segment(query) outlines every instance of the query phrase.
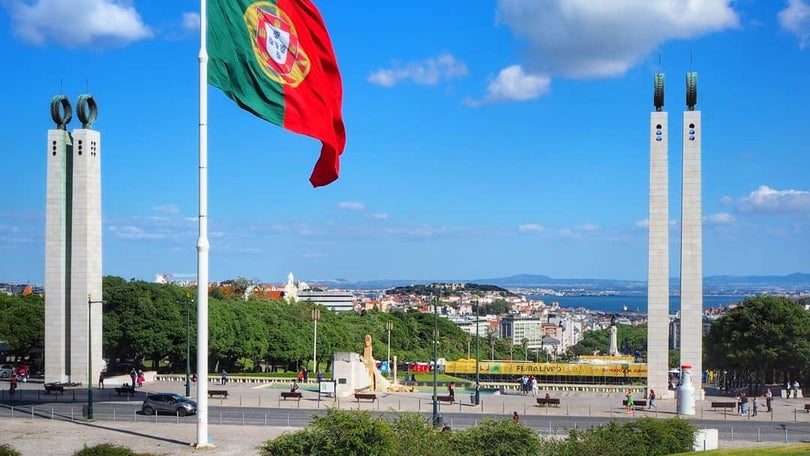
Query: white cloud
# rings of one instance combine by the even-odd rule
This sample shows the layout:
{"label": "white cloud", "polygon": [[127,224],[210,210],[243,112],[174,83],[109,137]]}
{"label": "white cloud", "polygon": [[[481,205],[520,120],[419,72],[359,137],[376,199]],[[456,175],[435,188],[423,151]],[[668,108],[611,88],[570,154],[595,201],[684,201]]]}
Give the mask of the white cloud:
{"label": "white cloud", "polygon": [[152,30],[143,23],[140,16],[133,6],[122,0],[38,0],[32,3],[16,0],[10,0],[6,4],[11,14],[13,31],[24,41],[32,44],[41,45],[53,42],[70,47],[123,45],[153,36]]}
{"label": "white cloud", "polygon": [[732,207],[739,212],[744,213],[805,213],[810,212],[810,191],[794,190],[776,190],[762,184],[757,190],[753,191],[748,195],[737,199],[727,196],[720,199],[721,204]]}
{"label": "white cloud", "polygon": [[649,219],[644,219],[636,222],[635,225],[638,228],[649,228]]}
{"label": "white cloud", "polygon": [[361,211],[365,209],[365,207],[362,203],[358,202],[339,202],[338,207],[345,210],[356,211]]}
{"label": "white cloud", "polygon": [[375,213],[377,214],[372,214],[371,217],[376,219],[385,220],[389,218],[390,217],[388,214],[384,213]]}
{"label": "white cloud", "polygon": [[154,211],[164,213],[172,214],[176,214],[180,212],[180,210],[178,206],[174,204],[166,204],[164,205],[156,206],[152,208]]}
{"label": "white cloud", "polygon": [[459,78],[467,74],[468,70],[465,64],[449,54],[442,54],[435,58],[431,58],[420,62],[413,62],[403,65],[398,65],[390,69],[382,69],[372,72],[367,79],[370,83],[387,87],[391,87],[401,82],[408,80],[420,85],[435,85],[442,81],[446,81]]}
{"label": "white cloud", "polygon": [[802,0],[789,0],[787,8],[779,12],[778,17],[780,23],[783,28],[796,36],[799,40],[800,48],[804,49],[810,41],[810,6]]}
{"label": "white cloud", "polygon": [[703,217],[704,222],[708,224],[714,224],[718,225],[723,224],[729,224],[735,221],[735,217],[733,215],[726,213],[713,213],[715,214],[710,214]]}
{"label": "white cloud", "polygon": [[525,54],[527,72],[580,78],[620,76],[667,40],[686,39],[738,26],[739,18],[731,6],[732,0],[624,0],[620,1],[566,0],[498,0],[497,20],[511,29],[514,34],[528,41],[528,48]]}
{"label": "white cloud", "polygon": [[140,227],[129,225],[131,226],[111,226],[109,230],[115,238],[130,240],[162,240],[170,237],[166,232],[154,231],[147,231]]}
{"label": "white cloud", "polygon": [[523,224],[518,227],[518,230],[522,232],[536,232],[544,230],[544,226],[537,224]]}
{"label": "white cloud", "polygon": [[526,74],[521,66],[517,65],[513,65],[503,69],[495,80],[490,83],[487,89],[487,93],[483,100],[479,101],[468,99],[464,103],[473,106],[477,106],[488,103],[508,101],[523,101],[537,98],[542,95],[548,93],[551,80],[547,76],[539,75]]}
{"label": "white cloud", "polygon": [[200,28],[200,17],[199,13],[195,12],[186,12],[182,14],[182,26],[183,30],[189,32],[194,31],[198,31]]}
{"label": "white cloud", "polygon": [[524,100],[533,99],[548,92],[550,81],[549,77],[526,74],[521,66],[514,65],[506,68],[501,71],[496,79],[489,84],[488,89],[487,99],[492,101],[511,100]]}

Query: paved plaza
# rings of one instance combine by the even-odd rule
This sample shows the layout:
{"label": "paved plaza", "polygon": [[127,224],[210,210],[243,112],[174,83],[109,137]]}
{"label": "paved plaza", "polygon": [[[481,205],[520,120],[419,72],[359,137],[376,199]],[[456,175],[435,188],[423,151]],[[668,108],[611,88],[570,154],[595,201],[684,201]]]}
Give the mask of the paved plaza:
{"label": "paved plaza", "polygon": [[[329,407],[385,413],[418,412],[431,416],[433,408],[432,387],[421,387],[412,392],[377,393],[377,400],[336,399],[318,395],[316,382],[302,385],[303,398],[299,401],[281,399],[281,392],[288,391],[288,381],[269,383],[232,378],[225,386],[212,381],[208,389],[227,389],[228,398],[209,398],[209,439],[217,448],[213,450],[195,450],[190,444],[196,440],[196,422],[194,416],[180,418],[161,416],[160,421],[139,414],[143,392],[186,392],[182,381],[155,380],[147,382],[133,399],[121,398],[114,391],[115,379],[106,380],[106,389],[93,391],[96,408],[107,411],[106,415],[97,414],[95,421],[88,423],[81,418],[86,389],[67,390],[63,396],[46,396],[41,383],[20,383],[18,401],[8,401],[7,383],[0,383],[0,420],[3,430],[0,434],[0,442],[8,443],[26,455],[59,454],[69,455],[83,446],[109,442],[156,454],[195,454],[201,452],[220,455],[257,454],[255,448],[263,442],[284,432],[302,428],[313,413],[321,413]],[[671,418],[676,416],[676,399],[657,399],[655,408],[639,407],[630,414],[625,412],[623,391],[603,392],[541,390],[540,397],[546,394],[560,399],[559,407],[538,406],[535,397],[514,391],[481,393],[479,406],[474,406],[468,390],[457,389],[454,403],[442,403],[439,411],[445,423],[454,429],[468,427],[485,418],[508,418],[517,410],[523,423],[543,434],[565,435],[570,427],[587,427],[614,419],[623,420],[641,417]],[[766,413],[763,399],[758,416],[739,416],[734,409],[712,409],[711,402],[734,401],[733,397],[709,397],[698,403],[693,419],[702,427],[720,429],[720,448],[781,444],[781,432],[790,432],[790,442],[810,439],[810,415],[804,409],[805,399],[774,399],[772,413]],[[49,419],[54,406],[47,400],[68,408],[75,420],[65,419],[66,412],[61,412],[61,419]],[[265,423],[256,426],[256,414],[263,414]],[[761,443],[751,432],[762,433]],[[446,388],[439,388],[439,395],[446,395]],[[110,420],[109,408],[116,410]],[[252,421],[244,419],[247,414],[253,416]],[[196,387],[190,392],[196,397]]]}

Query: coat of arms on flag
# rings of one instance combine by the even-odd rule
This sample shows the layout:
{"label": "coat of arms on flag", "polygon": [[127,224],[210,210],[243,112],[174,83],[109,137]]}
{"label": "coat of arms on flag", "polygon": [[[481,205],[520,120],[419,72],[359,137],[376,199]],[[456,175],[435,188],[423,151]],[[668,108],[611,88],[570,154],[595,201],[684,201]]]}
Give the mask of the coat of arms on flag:
{"label": "coat of arms on flag", "polygon": [[282,84],[288,84],[295,87],[307,76],[310,66],[309,59],[300,45],[296,31],[294,26],[285,13],[276,5],[264,2],[258,2],[249,6],[245,12],[244,18],[250,34],[254,52],[258,62],[264,73],[271,79]]}

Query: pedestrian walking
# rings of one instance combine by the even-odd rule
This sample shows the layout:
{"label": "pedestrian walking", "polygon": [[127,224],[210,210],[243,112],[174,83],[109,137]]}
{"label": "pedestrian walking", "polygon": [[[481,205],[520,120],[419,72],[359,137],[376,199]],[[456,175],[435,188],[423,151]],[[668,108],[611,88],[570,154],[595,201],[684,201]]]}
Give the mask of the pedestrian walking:
{"label": "pedestrian walking", "polygon": [[758,413],[759,403],[757,396],[754,396],[753,399],[752,403],[753,407],[753,411],[752,416],[757,416]]}
{"label": "pedestrian walking", "polygon": [[13,369],[10,378],[10,383],[9,396],[10,398],[14,398],[17,387],[17,373],[16,369]]}
{"label": "pedestrian walking", "polygon": [[98,384],[100,389],[104,389],[104,378],[105,376],[104,371],[101,371],[99,375]]}
{"label": "pedestrian walking", "polygon": [[650,389],[648,397],[649,399],[648,409],[650,409],[655,406],[656,392],[652,389]]}
{"label": "pedestrian walking", "polygon": [[225,385],[227,381],[227,372],[224,368],[221,372],[221,385]]}
{"label": "pedestrian walking", "polygon": [[772,412],[772,404],[773,394],[770,388],[769,387],[766,391],[765,396],[766,400],[767,412],[770,413]]}
{"label": "pedestrian walking", "polygon": [[634,403],[632,391],[628,390],[626,394],[626,413],[628,414],[632,413],[633,407],[634,407]]}

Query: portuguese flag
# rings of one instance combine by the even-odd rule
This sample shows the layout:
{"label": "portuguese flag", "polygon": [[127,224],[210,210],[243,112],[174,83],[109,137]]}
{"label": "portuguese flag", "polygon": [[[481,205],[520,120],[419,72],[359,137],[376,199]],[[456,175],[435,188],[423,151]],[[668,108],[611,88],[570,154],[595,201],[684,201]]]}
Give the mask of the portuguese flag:
{"label": "portuguese flag", "polygon": [[310,0],[274,0],[253,2],[249,0],[208,0],[208,20],[207,45],[210,60],[208,66],[209,83],[220,89],[241,107],[261,118],[291,131],[319,139],[322,143],[321,154],[309,179],[314,187],[327,185],[338,178],[340,156],[344,150],[346,137],[342,115],[342,84],[332,45],[322,17]]}

